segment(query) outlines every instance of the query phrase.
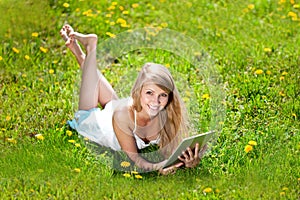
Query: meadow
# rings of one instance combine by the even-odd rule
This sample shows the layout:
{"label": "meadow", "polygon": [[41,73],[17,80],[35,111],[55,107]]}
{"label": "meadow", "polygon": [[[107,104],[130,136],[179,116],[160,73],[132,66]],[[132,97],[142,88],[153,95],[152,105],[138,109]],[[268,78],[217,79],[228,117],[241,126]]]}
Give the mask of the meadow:
{"label": "meadow", "polygon": [[[300,113],[300,52],[298,46],[300,42],[300,2],[296,0],[256,0],[248,1],[236,0],[180,0],[134,1],[58,0],[36,1],[0,0],[1,17],[0,71],[0,199],[300,199],[300,125],[299,121]],[[67,22],[82,33],[97,33],[99,40],[99,68],[122,97],[127,96],[138,71],[145,62],[163,63],[172,72],[190,114],[195,131],[202,132],[216,127],[219,135],[197,168],[189,169],[180,169],[174,175],[162,176],[155,172],[141,173],[127,167],[128,162],[113,163],[123,170],[113,169],[111,156],[104,152],[96,154],[65,123],[72,118],[77,108],[80,71],[75,59],[67,49],[58,31]],[[111,43],[115,52],[109,52],[105,58],[101,57]],[[165,33],[162,38],[156,39],[159,34]]]}

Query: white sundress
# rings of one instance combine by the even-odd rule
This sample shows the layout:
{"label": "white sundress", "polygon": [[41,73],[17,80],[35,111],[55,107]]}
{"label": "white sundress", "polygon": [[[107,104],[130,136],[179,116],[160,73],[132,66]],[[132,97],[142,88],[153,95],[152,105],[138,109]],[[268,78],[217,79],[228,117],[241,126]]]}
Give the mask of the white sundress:
{"label": "white sundress", "polygon": [[[82,136],[98,144],[103,146],[108,147],[116,151],[120,151],[121,147],[118,141],[115,133],[113,128],[112,119],[113,114],[116,107],[122,103],[126,103],[128,104],[132,103],[132,98],[128,98],[124,99],[118,100],[113,100],[107,103],[104,109],[102,110],[99,108],[93,108],[89,110],[80,110],[75,113],[75,118],[67,123],[74,129]],[[150,142],[146,144],[143,140],[134,133],[136,128],[136,112],[134,112],[134,128],[133,133],[138,149],[142,149],[147,147],[152,144],[159,144],[159,138]]]}

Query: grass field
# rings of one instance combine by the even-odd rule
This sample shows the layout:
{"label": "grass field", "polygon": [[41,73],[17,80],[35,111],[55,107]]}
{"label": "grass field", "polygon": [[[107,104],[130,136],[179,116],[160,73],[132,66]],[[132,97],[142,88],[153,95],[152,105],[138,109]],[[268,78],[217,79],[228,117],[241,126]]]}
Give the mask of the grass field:
{"label": "grass field", "polygon": [[[0,35],[1,39],[0,54],[0,170],[0,199],[300,199],[300,140],[299,127],[300,105],[299,101],[300,87],[300,36],[300,2],[296,0],[256,0],[250,1],[216,0],[212,1],[196,0],[119,1],[73,0],[50,0],[46,1],[28,0],[0,0],[1,22]],[[59,34],[60,29],[64,23],[69,23],[77,30],[84,33],[97,33],[99,37],[99,56],[107,43],[123,37],[113,48],[117,51],[106,59],[114,62],[109,65],[102,65],[100,69],[121,96],[127,96],[138,70],[146,62],[156,62],[168,66],[186,103],[196,131],[204,131],[217,126],[220,136],[196,169],[179,169],[175,175],[161,176],[154,172],[142,174],[114,170],[111,166],[111,157],[106,154],[95,155],[74,132],[69,131],[65,121],[72,119],[77,107],[78,85],[80,81],[80,71],[76,61],[67,50]],[[134,49],[129,49],[135,40],[125,40],[134,33],[139,33],[139,29],[148,31]],[[170,34],[165,35],[154,43],[156,36],[165,31]],[[189,58],[200,60],[201,68]]]}

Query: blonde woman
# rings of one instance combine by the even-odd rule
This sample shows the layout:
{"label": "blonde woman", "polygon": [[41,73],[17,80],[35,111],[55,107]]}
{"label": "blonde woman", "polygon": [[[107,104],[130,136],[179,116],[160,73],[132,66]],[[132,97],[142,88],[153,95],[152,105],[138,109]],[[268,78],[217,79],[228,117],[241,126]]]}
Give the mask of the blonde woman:
{"label": "blonde woman", "polygon": [[[175,165],[163,169],[164,161],[157,163],[150,162],[143,158],[138,152],[139,149],[143,149],[151,144],[157,144],[162,154],[166,159],[171,154],[180,140],[188,130],[185,107],[181,100],[173,79],[169,71],[162,65],[151,63],[147,63],[143,66],[131,91],[131,97],[123,99],[119,99],[112,87],[106,79],[97,68],[96,55],[97,39],[97,35],[93,34],[85,35],[74,31],[70,25],[64,25],[60,32],[62,38],[66,41],[66,45],[72,52],[75,56],[82,70],[82,76],[79,99],[79,110],[70,124],[81,135],[99,144],[110,148],[117,151],[123,150],[137,167],[147,170],[157,170],[162,174],[174,173],[176,169],[182,166],[190,168],[198,165],[200,161],[198,143],[193,151],[189,148],[178,158],[182,161]],[[85,49],[85,54],[77,42],[78,40]],[[103,109],[98,108],[99,102]]]}

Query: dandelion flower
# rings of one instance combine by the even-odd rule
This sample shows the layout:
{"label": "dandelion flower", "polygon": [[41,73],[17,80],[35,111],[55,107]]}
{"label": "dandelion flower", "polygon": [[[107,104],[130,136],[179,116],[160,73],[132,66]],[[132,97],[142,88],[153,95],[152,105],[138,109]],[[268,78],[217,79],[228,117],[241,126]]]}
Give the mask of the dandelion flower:
{"label": "dandelion flower", "polygon": [[285,96],[285,93],[282,91],[281,92],[280,90],[279,95],[283,97]]}
{"label": "dandelion flower", "polygon": [[28,76],[26,74],[22,74],[22,77],[25,78]]}
{"label": "dandelion flower", "polygon": [[41,134],[36,134],[35,137],[39,140],[44,140],[44,136]]}
{"label": "dandelion flower", "polygon": [[23,57],[27,60],[29,60],[31,58],[27,55],[26,55]]}
{"label": "dandelion flower", "polygon": [[271,51],[272,53],[272,49],[270,48],[264,48],[264,52],[270,53]]}
{"label": "dandelion flower", "polygon": [[36,32],[34,32],[30,35],[33,37],[38,37],[40,35]]}
{"label": "dandelion flower", "polygon": [[257,142],[252,140],[247,143],[252,146],[256,146],[257,144]]}
{"label": "dandelion flower", "polygon": [[70,6],[69,3],[63,3],[63,7],[68,8]]}
{"label": "dandelion flower", "polygon": [[280,196],[284,196],[285,194],[285,192],[280,192]]}
{"label": "dandelion flower", "polygon": [[283,187],[282,189],[283,191],[287,191],[289,189],[287,187]]}
{"label": "dandelion flower", "polygon": [[69,143],[75,143],[77,141],[73,140],[68,140]]}
{"label": "dandelion flower", "polygon": [[119,2],[112,2],[111,5],[116,6],[118,3]]}
{"label": "dandelion flower", "polygon": [[6,116],[6,121],[10,121],[11,120],[11,116],[7,115],[9,116]]}
{"label": "dandelion flower", "polygon": [[125,10],[121,13],[125,15],[129,14],[129,11]]}
{"label": "dandelion flower", "polygon": [[249,145],[246,145],[244,149],[246,153],[248,153],[253,150],[253,146]]}
{"label": "dandelion flower", "polygon": [[205,93],[207,94],[203,94],[202,97],[202,99],[206,99],[205,100],[210,98],[209,94]]}
{"label": "dandelion flower", "polygon": [[72,136],[72,131],[68,130],[67,129],[66,133],[68,136]]}
{"label": "dandelion flower", "polygon": [[161,26],[164,28],[168,27],[168,23],[164,22],[165,23],[161,23]]}
{"label": "dandelion flower", "polygon": [[255,72],[255,74],[259,75],[262,74],[263,74],[263,70],[259,69],[258,68]]}
{"label": "dandelion flower", "polygon": [[18,142],[13,138],[7,138],[6,140],[10,143],[16,144]]}
{"label": "dandelion flower", "polygon": [[4,60],[3,59],[2,55],[1,57],[0,55],[0,61]]}
{"label": "dandelion flower", "polygon": [[138,172],[136,171],[131,171],[131,174],[138,174]]}
{"label": "dandelion flower", "polygon": [[110,32],[106,32],[106,36],[107,35],[112,38],[115,38],[116,36],[116,35]]}
{"label": "dandelion flower", "polygon": [[42,53],[47,53],[48,51],[48,49],[43,47],[40,47],[40,51],[44,52]]}
{"label": "dandelion flower", "polygon": [[41,82],[44,82],[44,79],[42,78],[37,79]]}
{"label": "dandelion flower", "polygon": [[122,166],[120,167],[125,167],[123,168],[128,167],[130,166],[130,162],[124,161],[122,161],[120,165]]}
{"label": "dandelion flower", "polygon": [[138,179],[142,179],[143,177],[140,175],[138,174],[134,176],[136,177],[134,178]]}
{"label": "dandelion flower", "polygon": [[48,72],[50,73],[48,74],[53,74],[54,72],[53,68],[52,70],[51,68]]}
{"label": "dandelion flower", "polygon": [[208,187],[204,189],[203,192],[206,193],[211,193],[213,191],[212,188]]}
{"label": "dandelion flower", "polygon": [[292,113],[292,116],[296,118],[298,116],[294,113]]}
{"label": "dandelion flower", "polygon": [[77,147],[81,147],[80,143],[75,143],[76,148]]}
{"label": "dandelion flower", "polygon": [[267,74],[269,75],[273,73],[269,70],[267,70],[266,73]]}
{"label": "dandelion flower", "polygon": [[253,4],[249,4],[247,7],[251,10],[253,10],[255,7],[255,5]]}
{"label": "dandelion flower", "polygon": [[282,81],[285,79],[284,76],[282,76],[279,78],[281,82]]}
{"label": "dandelion flower", "polygon": [[284,71],[284,73],[283,71],[281,75],[284,76],[288,74],[288,72]]}
{"label": "dandelion flower", "polygon": [[128,173],[124,173],[123,176],[127,178],[130,178],[131,176],[132,175]]}
{"label": "dandelion flower", "polygon": [[17,48],[13,47],[12,50],[16,53],[18,54],[20,52]]}
{"label": "dandelion flower", "polygon": [[134,3],[133,5],[132,3],[132,8],[136,8],[140,6],[139,5],[138,3]]}
{"label": "dandelion flower", "polygon": [[78,173],[82,172],[81,171],[81,169],[79,168],[75,168],[74,171]]}

